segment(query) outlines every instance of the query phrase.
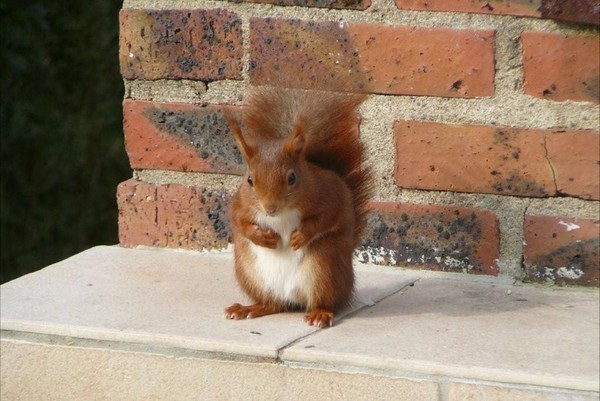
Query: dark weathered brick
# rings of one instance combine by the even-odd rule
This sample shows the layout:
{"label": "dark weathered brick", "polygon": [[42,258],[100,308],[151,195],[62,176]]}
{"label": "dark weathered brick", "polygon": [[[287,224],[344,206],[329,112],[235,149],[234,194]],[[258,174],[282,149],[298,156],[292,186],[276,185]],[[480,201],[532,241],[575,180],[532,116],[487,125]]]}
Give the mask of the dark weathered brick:
{"label": "dark weathered brick", "polygon": [[363,10],[367,8],[371,5],[371,0],[230,0],[228,1],[237,2],[264,3],[282,6],[314,7],[320,8],[343,9],[348,9]]}
{"label": "dark weathered brick", "polygon": [[541,16],[545,18],[553,19],[561,21],[580,23],[595,25],[600,25],[600,2],[597,0],[542,0],[542,4],[540,8]]}
{"label": "dark weathered brick", "polygon": [[600,220],[585,219],[568,217],[542,216],[525,216],[524,225],[524,244],[523,248],[524,256],[525,281],[544,282],[559,284],[571,284],[591,286],[599,286],[600,264],[599,260],[600,238]]}
{"label": "dark weathered brick", "polygon": [[153,10],[123,9],[120,13],[120,34],[119,57],[122,75],[126,78],[151,80],[162,79],[194,79],[208,81],[227,79],[241,79],[243,48],[241,21],[237,15],[224,9],[164,10]]}
{"label": "dark weathered brick", "polygon": [[498,15],[506,15],[545,18],[568,22],[580,23],[596,25],[600,25],[600,6],[597,0],[395,0],[397,7],[406,10],[461,12]]}
{"label": "dark weathered brick", "polygon": [[494,54],[495,40],[494,31],[462,30],[338,22],[332,21],[311,21],[252,18],[250,26],[250,79],[255,84],[281,85],[300,88],[390,94],[424,95],[452,97],[480,97],[494,95]]}
{"label": "dark weathered brick", "polygon": [[432,11],[458,12],[477,13],[501,15],[508,15],[538,17],[540,16],[539,8],[543,0],[395,0],[397,7],[401,9],[413,10]]}
{"label": "dark weathered brick", "polygon": [[361,246],[354,252],[360,260],[379,264],[455,272],[494,275],[498,274],[497,259],[499,255],[499,230],[496,215],[490,211],[454,206],[441,206],[420,204],[372,203],[365,237]]}
{"label": "dark weathered brick", "polygon": [[[124,127],[127,152],[133,169],[161,169],[183,171],[213,172],[231,174],[243,174],[245,169],[243,161],[227,122],[222,113],[222,106],[203,106],[186,104],[125,100],[123,105],[124,109]],[[231,107],[232,112],[237,113],[239,109]]]}
{"label": "dark weathered brick", "polygon": [[118,186],[117,197],[119,209],[119,236],[121,245],[131,247],[142,245],[160,247],[180,248],[196,250],[211,249],[222,249],[227,247],[231,236],[227,219],[228,209],[231,197],[227,191],[212,191],[205,188],[183,186],[176,184],[160,185],[158,186],[129,179]]}

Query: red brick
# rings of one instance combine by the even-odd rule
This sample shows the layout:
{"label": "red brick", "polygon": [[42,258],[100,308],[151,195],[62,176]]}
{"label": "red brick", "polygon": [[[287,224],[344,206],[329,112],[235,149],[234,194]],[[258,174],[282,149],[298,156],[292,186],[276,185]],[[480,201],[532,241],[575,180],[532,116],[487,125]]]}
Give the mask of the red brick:
{"label": "red brick", "polygon": [[299,88],[389,94],[422,95],[452,97],[481,97],[494,95],[494,59],[495,31],[484,31],[424,28],[324,21],[319,22],[309,21],[253,18],[251,22],[250,41],[250,76],[252,83],[288,86]]}
{"label": "red brick", "polygon": [[117,190],[117,200],[119,211],[118,219],[119,225],[119,235],[120,243],[125,246],[135,246],[139,245],[154,246],[163,246],[166,242],[166,237],[160,235],[157,225],[156,187],[139,183],[134,180],[128,180],[118,185]]}
{"label": "red brick", "polygon": [[491,14],[538,17],[541,15],[539,9],[543,0],[395,0],[397,7],[401,9],[411,10],[434,11],[457,12],[478,13]]}
{"label": "red brick", "polygon": [[528,31],[521,35],[523,51],[524,90],[526,94],[551,100],[559,101],[572,100],[598,103],[600,98],[600,42],[597,35],[567,36],[559,34]]}
{"label": "red brick", "polygon": [[458,125],[412,121],[397,121],[394,126],[397,153],[395,175],[397,184],[404,188],[427,189],[529,196],[546,196],[555,194],[552,171],[545,157],[543,130],[523,130],[490,126]]}
{"label": "red brick", "polygon": [[600,8],[597,0],[395,0],[397,7],[401,9],[409,10],[455,12],[477,13],[499,15],[506,15],[548,18],[563,21],[596,25],[600,25]]}
{"label": "red brick", "polygon": [[128,79],[194,79],[208,81],[227,79],[241,79],[243,48],[241,21],[237,15],[229,11],[221,9],[206,10],[202,9],[186,10],[144,10],[122,9],[120,13],[120,34],[119,57],[122,75]]}
{"label": "red brick", "polygon": [[537,197],[553,196],[558,194],[597,199],[598,195],[598,134],[594,132],[535,129],[520,129],[494,126],[458,125],[413,121],[399,121],[394,124],[396,152],[395,178],[397,185],[403,188],[498,194]]}
{"label": "red brick", "polygon": [[548,18],[562,21],[580,23],[595,25],[600,25],[600,8],[598,0],[542,0],[542,5],[540,8],[541,14],[543,18]]}
{"label": "red brick", "polygon": [[565,217],[543,216],[525,216],[524,225],[524,264],[526,281],[547,282],[558,284],[570,284],[594,286],[599,286],[600,266],[598,251],[600,247],[600,224],[599,220]]}
{"label": "red brick", "polygon": [[228,0],[235,2],[264,3],[282,6],[314,7],[320,8],[343,9],[347,9],[364,10],[371,5],[371,0]]}
{"label": "red brick", "polygon": [[157,186],[129,179],[118,186],[117,195],[119,211],[119,238],[122,246],[131,247],[142,245],[149,246],[191,249],[195,250],[210,249],[221,249],[227,247],[231,236],[227,219],[227,212],[230,201],[230,193],[222,191],[211,191],[205,188],[187,187],[176,184],[161,185]]}
{"label": "red brick", "polygon": [[560,194],[565,194],[580,197],[585,199],[600,200],[600,135],[596,132],[583,131],[579,132],[556,132],[546,135],[547,158],[551,161],[555,175],[557,190]]}
{"label": "red brick", "polygon": [[126,148],[132,169],[161,169],[183,171],[214,172],[232,174],[243,174],[245,167],[228,125],[221,112],[221,106],[201,106],[188,104],[125,100],[123,104],[124,110],[124,127]]}
{"label": "red brick", "polygon": [[365,238],[362,244],[355,252],[360,260],[379,264],[446,271],[493,275],[498,275],[497,260],[499,256],[499,231],[497,219],[492,211],[455,206],[443,206],[420,204],[372,203]]}

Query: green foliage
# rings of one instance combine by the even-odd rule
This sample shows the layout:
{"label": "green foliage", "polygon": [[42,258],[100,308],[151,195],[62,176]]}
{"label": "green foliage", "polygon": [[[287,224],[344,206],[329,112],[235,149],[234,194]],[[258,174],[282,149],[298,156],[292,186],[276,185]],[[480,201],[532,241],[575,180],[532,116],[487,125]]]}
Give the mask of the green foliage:
{"label": "green foliage", "polygon": [[47,1],[0,2],[1,77],[0,130],[1,269],[0,283],[45,266],[96,244],[113,244],[118,242],[117,230],[116,185],[131,175],[123,146],[121,100],[123,91],[118,64],[118,11],[122,2],[104,0],[82,1]]}

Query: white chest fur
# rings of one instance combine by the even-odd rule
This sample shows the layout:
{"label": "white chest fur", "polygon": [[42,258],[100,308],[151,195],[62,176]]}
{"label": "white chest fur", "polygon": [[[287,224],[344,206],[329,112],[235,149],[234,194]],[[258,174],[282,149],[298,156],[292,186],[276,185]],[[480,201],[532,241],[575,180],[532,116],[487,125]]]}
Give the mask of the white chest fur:
{"label": "white chest fur", "polygon": [[291,302],[303,305],[307,305],[310,299],[309,294],[312,284],[311,270],[305,266],[308,262],[303,248],[295,251],[290,248],[289,243],[291,234],[300,224],[300,212],[292,209],[276,216],[271,216],[261,213],[257,214],[256,221],[262,228],[270,228],[279,234],[281,238],[277,249],[271,249],[251,244],[250,248],[255,257],[255,268],[260,278],[260,285],[277,300],[281,302]]}

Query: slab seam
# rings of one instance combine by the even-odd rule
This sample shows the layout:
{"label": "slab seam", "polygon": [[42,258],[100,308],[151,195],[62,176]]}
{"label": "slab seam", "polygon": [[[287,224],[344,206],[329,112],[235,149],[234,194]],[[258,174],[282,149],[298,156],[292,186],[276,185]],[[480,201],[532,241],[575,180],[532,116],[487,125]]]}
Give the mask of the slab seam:
{"label": "slab seam", "polygon": [[[411,281],[397,289],[385,295],[377,301],[376,301],[371,305],[364,303],[359,307],[355,310],[348,313],[344,315],[340,318],[340,321],[348,318],[353,316],[359,312],[367,308],[372,307],[392,296],[397,294],[409,287],[413,287],[415,283],[421,280],[421,278],[412,278]],[[297,344],[306,339],[319,334],[323,328],[299,337],[278,349],[277,352],[277,362],[281,364],[286,364],[286,360],[282,358],[282,353],[287,349]]]}

